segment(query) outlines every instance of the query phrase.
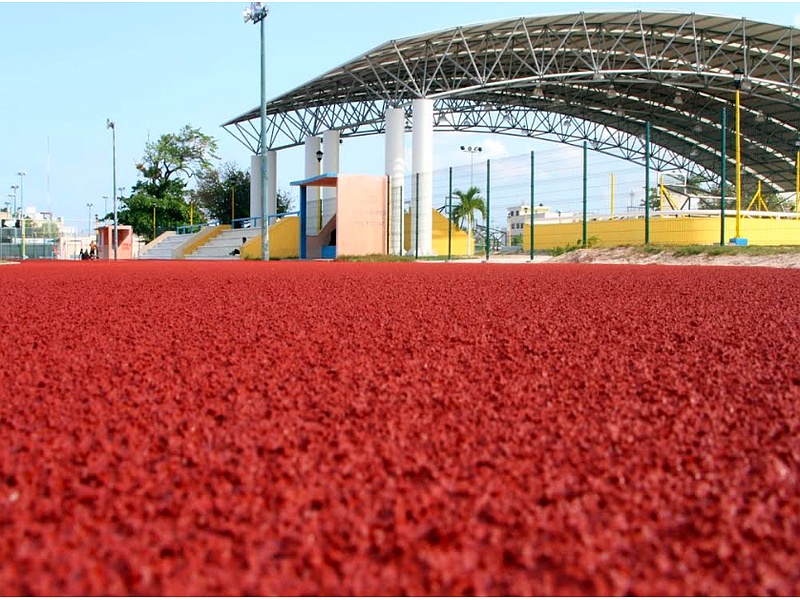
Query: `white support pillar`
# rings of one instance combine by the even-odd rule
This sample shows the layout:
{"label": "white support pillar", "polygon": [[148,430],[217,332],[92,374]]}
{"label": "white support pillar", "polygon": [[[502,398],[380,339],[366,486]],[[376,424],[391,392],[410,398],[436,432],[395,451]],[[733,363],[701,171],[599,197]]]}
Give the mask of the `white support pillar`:
{"label": "white support pillar", "polygon": [[[307,190],[307,235],[317,235],[319,228],[320,188],[316,187],[309,187]],[[317,151],[321,149],[321,139],[318,137],[310,137],[305,140],[304,148],[305,150],[305,178],[311,178],[320,174],[320,164],[316,155]]]}
{"label": "white support pillar", "polygon": [[405,180],[405,161],[404,146],[405,124],[405,110],[401,108],[391,108],[386,111],[385,120],[385,171],[390,179],[390,203],[389,220],[390,224],[389,239],[389,254],[400,255],[404,252],[401,246],[403,221],[403,197],[410,197],[408,190],[404,190]]}
{"label": "white support pillar", "polygon": [[[417,242],[419,256],[428,256],[434,254],[432,244],[432,212],[433,208],[432,189],[433,155],[433,100],[427,99],[414,99],[412,103],[412,172],[411,193],[407,195],[411,200],[411,243],[409,253],[414,254]],[[419,174],[419,197],[417,202],[417,174]],[[419,215],[416,214],[418,205]]]}
{"label": "white support pillar", "polygon": [[[261,178],[260,155],[251,155],[250,176],[250,218],[262,218],[261,191]],[[252,225],[260,228],[260,223]]]}
{"label": "white support pillar", "polygon": [[[339,173],[339,161],[340,139],[339,131],[333,130],[327,130],[323,132],[322,145],[323,156],[322,163],[322,173]],[[336,212],[336,200],[337,192],[336,188],[322,188],[323,206],[323,227]]]}
{"label": "white support pillar", "polygon": [[[251,166],[250,173],[251,177],[250,196],[250,218],[262,218],[261,191],[261,175],[259,155],[255,155],[251,157]],[[266,154],[268,186],[267,193],[267,204],[268,214],[275,214],[277,211],[277,151],[268,150]],[[260,222],[251,224],[252,227],[260,227]]]}
{"label": "white support pillar", "polygon": [[[267,196],[267,205],[268,215],[273,215],[277,213],[277,151],[268,150],[266,154],[268,183]],[[268,223],[270,226],[272,223]]]}

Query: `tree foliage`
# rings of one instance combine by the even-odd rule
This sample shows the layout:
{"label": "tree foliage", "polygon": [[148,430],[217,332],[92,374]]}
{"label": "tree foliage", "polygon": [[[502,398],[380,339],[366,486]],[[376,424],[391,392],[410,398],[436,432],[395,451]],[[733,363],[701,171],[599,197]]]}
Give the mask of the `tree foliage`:
{"label": "tree foliage", "polygon": [[[194,200],[210,219],[227,224],[231,223],[231,214],[232,194],[233,196],[234,219],[250,217],[250,190],[251,180],[249,172],[239,169],[234,163],[227,163],[219,170],[207,170],[198,179],[198,186],[194,196]],[[292,199],[287,192],[279,191],[277,195],[277,213],[289,212],[293,203]]]}
{"label": "tree foliage", "polygon": [[186,125],[176,134],[164,134],[155,142],[148,142],[145,148],[145,153],[141,163],[135,165],[145,179],[156,185],[164,185],[181,175],[188,179],[196,176],[212,168],[211,158],[218,159],[216,140],[212,137],[202,133],[199,128],[194,128],[190,125]]}
{"label": "tree foliage", "polygon": [[248,173],[239,169],[232,163],[226,163],[220,170],[214,169],[205,170],[198,178],[198,186],[192,197],[196,205],[206,215],[209,220],[215,220],[225,224],[230,224],[232,219],[232,199],[235,219],[250,217],[250,178]]}
{"label": "tree foliage", "polygon": [[[141,162],[135,166],[142,177],[132,188],[130,196],[119,198],[119,223],[132,226],[135,233],[147,239],[152,239],[154,232],[153,222],[155,209],[156,234],[160,231],[189,223],[191,207],[188,201],[188,181],[192,178],[197,178],[212,167],[211,160],[216,158],[217,143],[212,137],[202,133],[199,129],[186,125],[176,134],[164,134],[156,142],[148,142]],[[204,221],[203,215],[198,215],[195,221]],[[106,218],[113,217],[110,213]]]}
{"label": "tree foliage", "polygon": [[129,197],[120,199],[119,222],[132,226],[135,233],[149,240],[153,240],[154,232],[154,208],[156,233],[183,225],[188,224],[190,219],[190,206],[185,200],[185,184],[178,180],[173,180],[164,185],[141,181],[134,185],[133,192]]}
{"label": "tree foliage", "polygon": [[465,219],[470,227],[474,221],[474,213],[477,211],[485,218],[486,209],[484,200],[480,194],[480,189],[476,186],[472,186],[465,191],[457,190],[453,193],[459,200],[459,204],[453,207],[451,219],[462,229]]}
{"label": "tree foliage", "polygon": [[[486,210],[485,201],[480,194],[480,189],[476,186],[472,186],[465,191],[457,190],[453,193],[459,198],[459,204],[454,207],[451,216],[451,220],[463,229],[463,221],[467,220],[468,244],[471,246],[476,211],[480,213],[483,219],[486,215]],[[474,248],[468,247],[468,254],[472,254]]]}

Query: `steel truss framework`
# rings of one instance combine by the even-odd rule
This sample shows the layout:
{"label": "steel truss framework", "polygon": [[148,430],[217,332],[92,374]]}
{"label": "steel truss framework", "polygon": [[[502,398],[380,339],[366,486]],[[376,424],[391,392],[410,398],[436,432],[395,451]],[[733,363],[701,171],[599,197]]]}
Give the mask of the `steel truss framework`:
{"label": "steel truss framework", "polygon": [[[652,167],[660,171],[677,168],[719,180],[722,108],[728,111],[728,172],[732,178],[734,161],[734,69],[744,70],[741,98],[742,163],[744,172],[759,177],[765,185],[780,192],[794,190],[795,152],[800,133],[800,31],[793,28],[719,16],[642,11],[588,14],[584,13],[514,19],[446,30],[389,42],[267,103],[267,148],[277,150],[302,144],[306,138],[334,128],[344,138],[384,133],[384,114],[389,107],[405,107],[407,131],[411,123],[410,101],[417,98],[434,99],[435,130],[481,132],[531,137],[581,146],[586,140],[598,151],[644,165],[644,123],[651,122]],[[222,125],[254,153],[258,152],[258,107]]]}

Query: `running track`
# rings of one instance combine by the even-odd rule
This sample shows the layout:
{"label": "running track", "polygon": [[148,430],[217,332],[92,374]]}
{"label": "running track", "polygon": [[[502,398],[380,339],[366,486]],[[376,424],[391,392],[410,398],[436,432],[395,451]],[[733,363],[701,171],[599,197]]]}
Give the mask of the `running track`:
{"label": "running track", "polygon": [[576,265],[207,263],[143,262],[34,262],[0,267],[0,595],[310,595],[491,594],[796,595],[800,593],[800,271],[738,268]]}

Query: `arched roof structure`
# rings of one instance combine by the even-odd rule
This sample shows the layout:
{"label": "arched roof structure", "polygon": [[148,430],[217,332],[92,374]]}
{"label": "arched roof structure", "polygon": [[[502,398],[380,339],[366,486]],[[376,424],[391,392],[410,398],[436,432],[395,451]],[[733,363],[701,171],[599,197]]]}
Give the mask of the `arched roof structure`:
{"label": "arched roof structure", "polygon": [[[595,150],[643,164],[645,122],[652,123],[652,167],[659,170],[678,168],[693,173],[717,176],[720,171],[721,109],[728,106],[728,160],[734,165],[734,69],[745,71],[741,97],[742,168],[777,191],[794,190],[795,151],[800,134],[800,31],[794,28],[729,17],[682,13],[637,11],[571,14],[518,18],[443,30],[386,43],[268,102],[267,148],[276,150],[302,144],[305,138],[335,128],[344,138],[383,133],[385,109],[405,106],[409,128],[411,100],[418,98],[434,99],[435,131],[468,131],[523,136],[580,145],[587,139]],[[222,125],[255,153],[259,142],[259,107]]]}

